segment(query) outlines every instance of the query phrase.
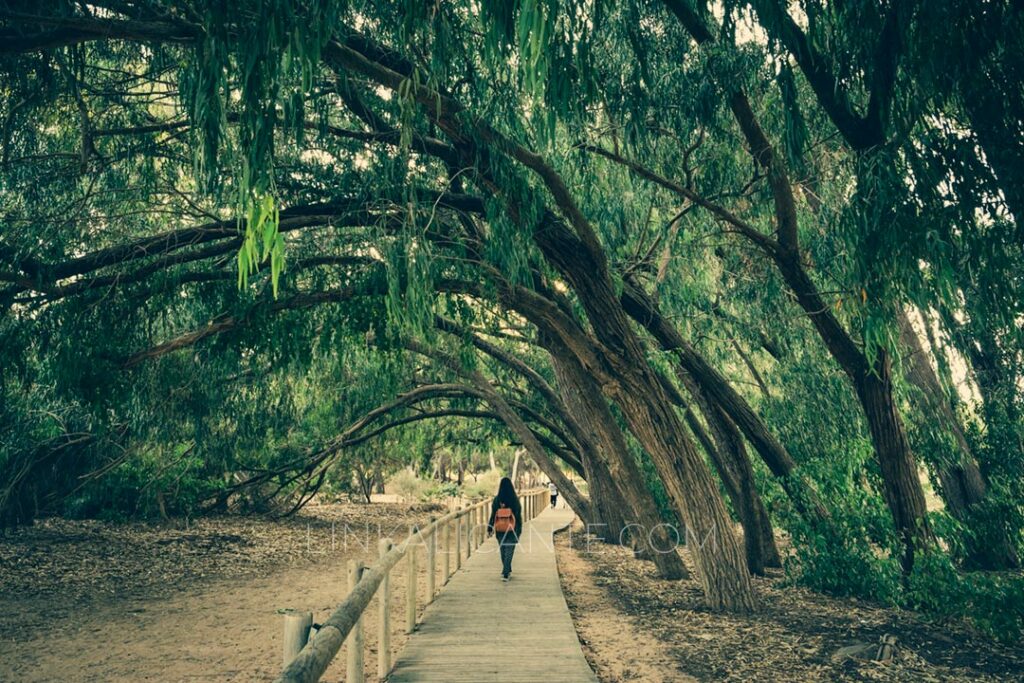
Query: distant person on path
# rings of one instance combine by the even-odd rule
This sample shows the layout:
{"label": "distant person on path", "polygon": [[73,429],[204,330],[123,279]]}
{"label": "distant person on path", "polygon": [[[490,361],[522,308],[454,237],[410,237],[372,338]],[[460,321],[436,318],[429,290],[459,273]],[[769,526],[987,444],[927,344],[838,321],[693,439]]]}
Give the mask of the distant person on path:
{"label": "distant person on path", "polygon": [[548,486],[550,495],[550,507],[555,508],[557,503],[558,493],[556,485],[551,481]]}
{"label": "distant person on path", "polygon": [[494,533],[498,542],[502,566],[502,580],[508,581],[512,570],[511,565],[514,552],[522,531],[522,512],[518,496],[511,481],[508,477],[503,477],[500,482],[498,491],[492,503],[492,509],[488,525],[488,533]]}

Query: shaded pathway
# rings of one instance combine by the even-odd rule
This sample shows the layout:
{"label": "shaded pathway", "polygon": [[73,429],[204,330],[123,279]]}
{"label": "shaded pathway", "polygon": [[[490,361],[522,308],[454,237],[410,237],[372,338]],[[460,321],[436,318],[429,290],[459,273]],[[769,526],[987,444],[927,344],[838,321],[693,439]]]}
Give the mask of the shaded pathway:
{"label": "shaded pathway", "polygon": [[560,586],[551,534],[573,522],[574,514],[569,508],[545,511],[525,526],[522,539],[514,557],[512,580],[506,583],[501,581],[497,545],[493,537],[478,549],[426,610],[418,627],[397,659],[389,681],[393,683],[547,681],[570,683],[596,683],[596,678],[584,657]]}

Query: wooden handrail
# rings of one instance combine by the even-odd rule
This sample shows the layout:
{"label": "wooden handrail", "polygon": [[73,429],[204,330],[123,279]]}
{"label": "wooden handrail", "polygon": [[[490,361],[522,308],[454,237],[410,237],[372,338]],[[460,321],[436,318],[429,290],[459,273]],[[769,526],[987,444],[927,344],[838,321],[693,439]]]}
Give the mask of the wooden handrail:
{"label": "wooden handrail", "polygon": [[[427,548],[427,569],[429,573],[427,604],[433,600],[437,533],[442,528],[446,529],[445,568],[442,586],[448,581],[450,567],[447,552],[451,545],[449,531],[453,522],[460,521],[465,516],[471,516],[465,532],[456,529],[456,571],[461,565],[461,545],[465,540],[467,560],[474,547],[478,547],[485,541],[484,524],[488,519],[486,511],[492,502],[489,498],[455,510],[433,521],[423,529],[413,529],[405,540],[393,547],[389,539],[381,539],[379,560],[368,569],[358,565],[354,574],[356,581],[347,596],[296,656],[284,668],[274,683],[314,683],[319,680],[383,584],[382,609],[387,609],[388,573],[410,552],[414,555],[416,546],[422,544]],[[548,489],[532,489],[520,495],[524,524],[544,509],[543,499]],[[415,558],[411,555],[409,565],[411,574],[407,594],[407,631],[414,625],[416,605]],[[390,655],[381,653],[379,661],[379,675],[383,678],[390,667]],[[362,655],[360,642],[360,651],[350,663],[361,667]],[[389,631],[378,644],[380,648],[388,647]],[[389,629],[388,619],[381,619],[381,630]]]}

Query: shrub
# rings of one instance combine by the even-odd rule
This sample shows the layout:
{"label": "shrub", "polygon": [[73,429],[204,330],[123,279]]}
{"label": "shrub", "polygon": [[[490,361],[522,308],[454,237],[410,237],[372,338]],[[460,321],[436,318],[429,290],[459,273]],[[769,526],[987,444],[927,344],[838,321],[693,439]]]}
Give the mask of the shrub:
{"label": "shrub", "polygon": [[967,620],[980,630],[1004,642],[1018,641],[1024,631],[1024,578],[1016,575],[976,572],[961,573],[955,568],[948,555],[938,552],[919,554],[909,579],[903,602],[906,606],[942,618],[959,618]]}
{"label": "shrub", "polygon": [[487,498],[496,494],[499,483],[504,474],[501,470],[494,469],[486,472],[478,476],[476,481],[465,483],[462,488],[462,494],[466,497],[472,499]]}
{"label": "shrub", "polygon": [[431,501],[438,501],[457,496],[459,495],[459,486],[453,482],[438,482],[426,488],[420,493],[421,499]]}
{"label": "shrub", "polygon": [[105,476],[93,479],[64,499],[61,512],[71,518],[95,518],[110,521],[122,521],[134,518],[152,519],[169,516],[190,515],[199,510],[203,501],[208,499],[221,488],[223,481],[205,472],[202,458],[184,444],[168,448],[148,450],[124,461]]}
{"label": "shrub", "polygon": [[890,603],[895,601],[899,589],[900,571],[899,563],[890,552],[885,552],[866,541],[862,532],[851,526],[837,523],[833,529],[834,535],[822,534],[805,525],[792,525],[795,555],[786,561],[787,574],[800,584],[832,595],[856,597]]}
{"label": "shrub", "polygon": [[388,481],[386,486],[387,490],[399,496],[406,501],[411,501],[417,499],[420,495],[421,491],[425,488],[425,483],[412,472],[407,469],[402,469],[394,475]]}

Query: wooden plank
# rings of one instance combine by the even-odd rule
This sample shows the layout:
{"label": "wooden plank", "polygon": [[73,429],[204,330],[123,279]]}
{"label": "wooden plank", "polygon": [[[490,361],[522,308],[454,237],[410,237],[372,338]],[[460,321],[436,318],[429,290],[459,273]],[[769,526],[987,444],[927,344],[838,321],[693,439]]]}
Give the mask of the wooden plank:
{"label": "wooden plank", "polygon": [[[597,681],[583,655],[559,582],[551,534],[573,521],[573,511],[565,509],[541,511],[524,529],[523,538],[514,556],[512,579],[503,583],[500,574],[501,566],[496,542],[492,538],[479,547],[426,610],[418,627],[397,659],[388,680],[393,683],[532,681],[576,683],[593,683]],[[508,648],[503,648],[499,641],[503,629],[511,639]]]}

